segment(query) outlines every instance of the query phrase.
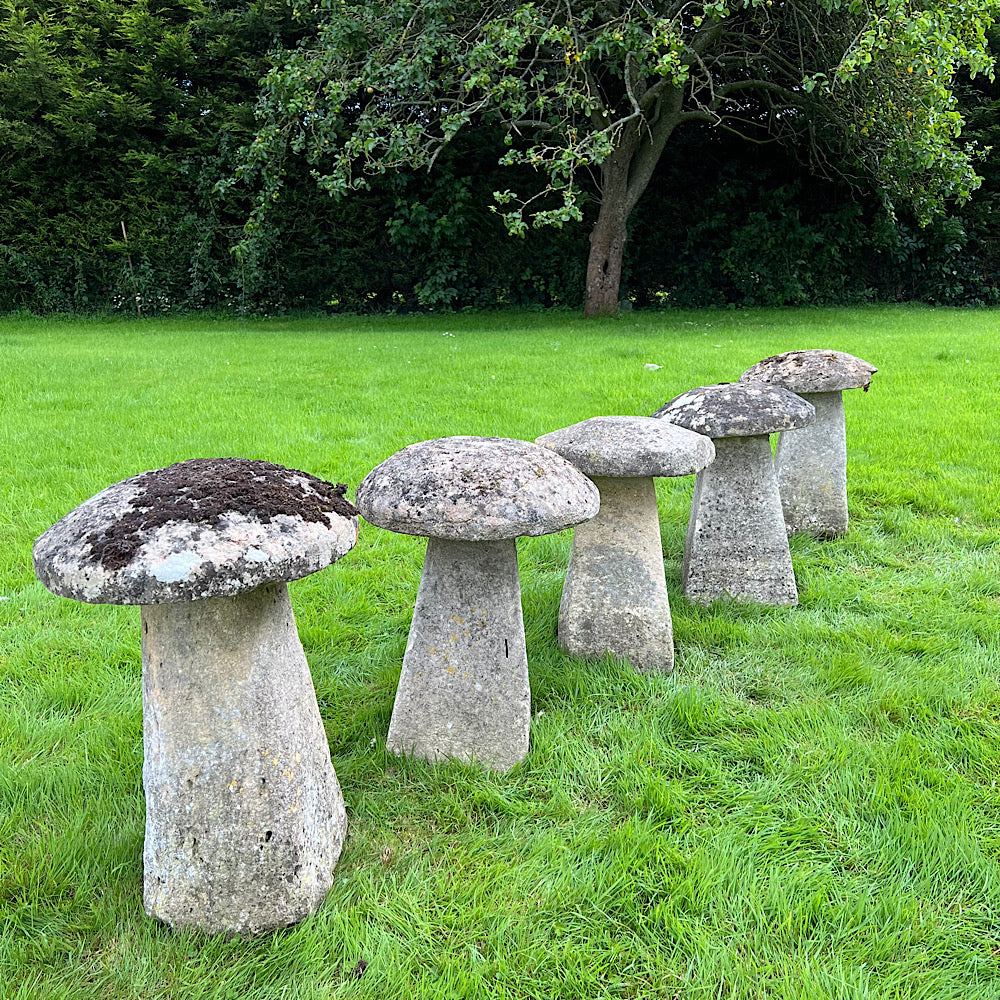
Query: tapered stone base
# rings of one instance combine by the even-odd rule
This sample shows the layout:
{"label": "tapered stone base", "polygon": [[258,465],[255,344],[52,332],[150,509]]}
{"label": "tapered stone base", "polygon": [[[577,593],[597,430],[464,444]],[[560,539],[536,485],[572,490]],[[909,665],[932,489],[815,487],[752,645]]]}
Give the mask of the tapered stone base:
{"label": "tapered stone base", "polygon": [[507,770],[527,755],[530,718],[530,694],[515,540],[464,542],[431,537],[428,545],[386,745],[396,753],[417,755],[432,761],[450,758],[475,761],[499,771]]}
{"label": "tapered stone base", "polygon": [[801,428],[781,432],[774,459],[787,533],[803,532],[822,538],[834,537],[846,533],[848,525],[846,482],[846,436],[842,391],[813,393],[799,393],[803,398],[815,407],[816,415],[813,422]]}
{"label": "tapered stone base", "polygon": [[767,434],[715,439],[716,456],[714,462],[697,475],[682,568],[684,593],[695,601],[706,604],[722,596],[773,605],[796,605],[798,597]]}
{"label": "tapered stone base", "polygon": [[329,890],[346,829],[345,809],[285,584],[268,584],[236,597],[142,607],[142,625],[146,816],[144,902],[147,913],[175,927],[193,927],[204,931],[253,934],[297,922],[317,910]]}
{"label": "tapered stone base", "polygon": [[596,517],[575,527],[571,555],[559,609],[558,642],[572,657],[597,658],[609,653],[628,660],[637,670],[671,672],[673,665],[672,623],[666,587],[654,482],[652,478],[613,478],[591,477],[601,492],[601,508]]}

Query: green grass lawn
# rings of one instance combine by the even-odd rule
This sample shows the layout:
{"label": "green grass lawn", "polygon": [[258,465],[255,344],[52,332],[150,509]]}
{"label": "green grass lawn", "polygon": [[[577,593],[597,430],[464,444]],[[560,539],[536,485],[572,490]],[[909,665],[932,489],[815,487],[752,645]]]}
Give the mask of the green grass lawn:
{"label": "green grass lawn", "polygon": [[[1000,358],[997,311],[875,309],[669,312],[589,324],[565,314],[306,320],[0,321],[0,962],[0,998],[132,998],[314,1000],[321,998],[989,998],[1000,998]],[[384,744],[425,543],[363,525],[358,546],[336,565],[290,588],[348,812],[349,834],[328,902],[316,916],[291,929],[248,941],[174,933],[143,915],[139,609],[84,605],[52,596],[35,581],[30,556],[33,539],[81,500],[134,473],[189,458],[233,455],[279,462],[354,487],[375,464],[409,442],[459,433],[533,438],[596,414],[649,413],[684,389],[735,378],[764,355],[814,346],[847,350],[879,366],[870,393],[846,392],[851,534],[834,542],[792,539],[800,607],[691,606],[679,592],[679,566],[694,479],[657,481],[677,652],[673,677],[637,675],[626,663],[572,661],[557,649],[554,627],[571,532],[518,542],[534,710],[528,759],[506,776],[394,757]]]}

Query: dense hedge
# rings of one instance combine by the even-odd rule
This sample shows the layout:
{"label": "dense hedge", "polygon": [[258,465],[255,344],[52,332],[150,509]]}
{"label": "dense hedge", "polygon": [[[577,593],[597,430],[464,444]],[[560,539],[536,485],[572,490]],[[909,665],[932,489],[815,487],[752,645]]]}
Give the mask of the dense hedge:
{"label": "dense hedge", "polygon": [[[0,174],[5,210],[0,216],[0,311],[140,310],[144,313],[210,308],[265,313],[299,308],[360,311],[581,304],[589,226],[533,231],[523,240],[509,237],[491,208],[493,190],[512,186],[498,136],[486,126],[457,140],[430,175],[399,174],[340,204],[319,193],[301,163],[287,162],[288,193],[250,237],[243,234],[252,192],[227,181],[235,175],[238,150],[252,135],[257,84],[273,48],[295,44],[297,27],[280,0],[262,0],[249,8],[235,0],[66,0],[57,7],[35,0],[0,14]],[[817,304],[909,299],[954,304],[996,301],[1000,284],[1000,153],[983,163],[988,182],[972,204],[922,229],[903,216],[890,218],[874,193],[813,177],[794,150],[742,142],[697,126],[677,135],[632,222],[623,296],[637,306]],[[963,92],[972,131],[997,141],[997,90],[982,83]]]}

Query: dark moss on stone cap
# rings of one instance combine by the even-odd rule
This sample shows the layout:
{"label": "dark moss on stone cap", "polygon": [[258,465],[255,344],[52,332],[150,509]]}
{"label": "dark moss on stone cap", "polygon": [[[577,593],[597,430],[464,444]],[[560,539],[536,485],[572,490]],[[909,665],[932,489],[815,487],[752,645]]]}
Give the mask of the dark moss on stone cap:
{"label": "dark moss on stone cap", "polygon": [[593,483],[553,451],[525,441],[496,437],[457,436],[415,443],[400,450],[371,471],[357,488],[356,503],[361,515],[372,524],[398,533],[470,541],[492,541],[553,533],[594,517],[599,508],[599,493]]}
{"label": "dark moss on stone cap", "polygon": [[265,462],[237,458],[194,459],[137,475],[105,489],[57,522],[36,541],[33,553],[36,574],[52,593],[91,603],[148,605],[236,595],[264,584],[294,580],[324,568],[351,550],[358,536],[357,510],[345,499],[346,485],[332,484],[304,472]]}
{"label": "dark moss on stone cap", "polygon": [[792,351],[766,358],[754,365],[740,376],[740,382],[773,385],[783,387],[797,393],[822,392],[856,389],[868,390],[872,376],[878,369],[866,361],[844,352],[820,349]]}
{"label": "dark moss on stone cap", "polygon": [[684,476],[697,473],[714,459],[714,446],[708,437],[664,420],[639,416],[598,416],[541,436],[535,442],[558,453],[587,475],[611,478],[639,478]]}
{"label": "dark moss on stone cap", "polygon": [[712,438],[762,435],[797,428],[807,424],[815,417],[815,408],[789,390],[775,386],[738,383],[723,383],[692,389],[679,395],[657,410],[653,415]]}

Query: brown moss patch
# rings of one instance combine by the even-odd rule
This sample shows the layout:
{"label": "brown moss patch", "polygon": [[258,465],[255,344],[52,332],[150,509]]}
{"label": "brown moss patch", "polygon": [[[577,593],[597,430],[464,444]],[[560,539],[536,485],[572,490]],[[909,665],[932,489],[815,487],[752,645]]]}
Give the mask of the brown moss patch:
{"label": "brown moss patch", "polygon": [[124,482],[141,490],[131,501],[132,509],[109,528],[92,534],[86,539],[93,557],[108,570],[117,570],[129,564],[150,531],[171,522],[185,522],[215,526],[225,514],[237,513],[269,524],[278,514],[326,524],[330,513],[352,518],[358,511],[345,497],[347,485],[330,483],[309,474],[267,462],[233,458],[189,460],[138,475]]}

